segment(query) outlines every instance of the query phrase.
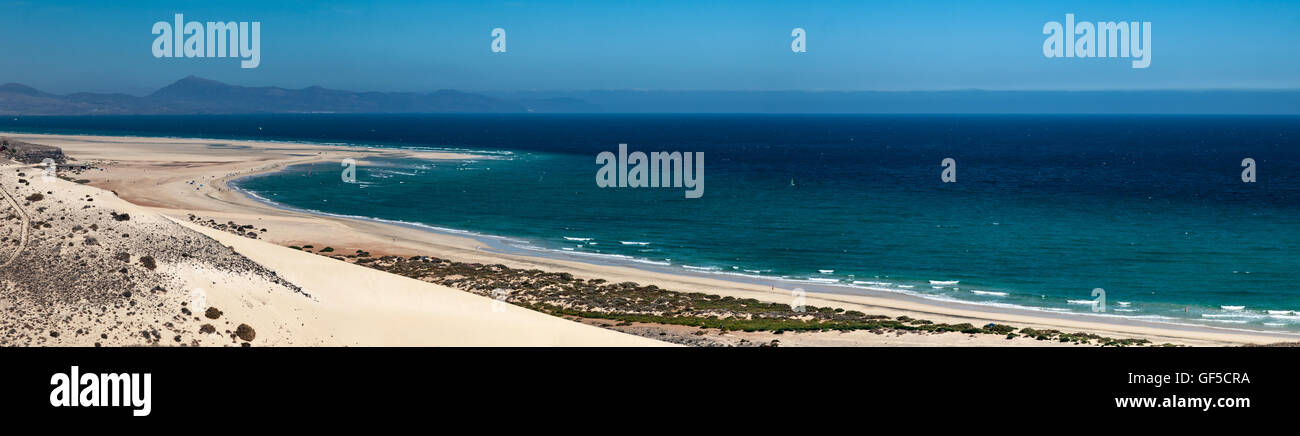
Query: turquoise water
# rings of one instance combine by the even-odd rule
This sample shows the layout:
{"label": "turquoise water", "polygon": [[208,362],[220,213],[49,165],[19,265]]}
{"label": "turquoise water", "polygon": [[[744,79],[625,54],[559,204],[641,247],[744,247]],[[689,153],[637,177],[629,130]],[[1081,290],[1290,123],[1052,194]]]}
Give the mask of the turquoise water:
{"label": "turquoise water", "polygon": [[[638,266],[744,276],[748,279],[885,290],[936,298],[1068,312],[1091,312],[1092,289],[1105,288],[1108,315],[1257,329],[1300,329],[1300,180],[1300,119],[1293,117],[888,116],[663,116],[360,116],[216,117],[183,120],[203,128],[131,132],[141,134],[335,142],[377,146],[412,146],[490,151],[486,158],[464,161],[383,160],[359,166],[356,184],[342,182],[339,162],[297,166],[279,173],[241,180],[238,186],[268,200],[291,207],[510,237],[514,247]],[[595,156],[623,142],[632,150],[705,152],[705,196],[686,200],[682,188],[597,188]],[[73,120],[26,126],[32,130],[107,130],[131,123]],[[941,183],[939,162],[948,156],[958,160],[957,183]],[[1258,182],[1242,184],[1240,161],[1249,156],[1258,162]]]}

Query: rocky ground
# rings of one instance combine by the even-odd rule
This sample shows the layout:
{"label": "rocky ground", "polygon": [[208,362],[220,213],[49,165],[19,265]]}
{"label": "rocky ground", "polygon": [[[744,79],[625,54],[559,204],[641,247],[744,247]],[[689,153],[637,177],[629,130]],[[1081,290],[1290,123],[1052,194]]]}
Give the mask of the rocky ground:
{"label": "rocky ground", "polygon": [[223,315],[220,309],[208,307],[200,284],[185,273],[198,269],[222,271],[258,279],[291,292],[301,292],[296,286],[221,244],[156,214],[146,213],[106,192],[55,177],[45,177],[39,168],[12,164],[0,167],[0,190],[5,198],[0,201],[0,303],[0,346],[60,345],[87,346],[116,345],[249,345],[255,338],[255,327]]}
{"label": "rocky ground", "polygon": [[259,229],[252,225],[243,224],[245,225],[237,224],[231,220],[224,223],[219,223],[212,219],[203,220],[193,214],[189,214],[188,219],[192,222],[203,226],[254,239],[258,239],[259,232],[263,233],[267,231],[266,227]]}

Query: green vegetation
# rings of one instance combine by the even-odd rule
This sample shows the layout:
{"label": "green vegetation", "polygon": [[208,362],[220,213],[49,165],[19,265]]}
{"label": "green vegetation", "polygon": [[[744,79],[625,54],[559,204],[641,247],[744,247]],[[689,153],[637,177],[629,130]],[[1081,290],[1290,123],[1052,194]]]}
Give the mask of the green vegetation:
{"label": "green vegetation", "polygon": [[[1009,340],[1023,336],[1039,340],[1109,346],[1149,345],[1149,341],[1142,339],[1114,339],[1086,333],[1065,333],[1054,330],[1019,329],[1008,325],[992,323],[980,327],[969,323],[949,324],[902,316],[895,318],[832,307],[805,306],[797,310],[787,304],[694,292],[678,292],[633,282],[609,283],[600,279],[584,280],[571,274],[509,268],[499,264],[465,263],[430,257],[418,256],[407,258],[393,256],[370,257],[368,252],[357,250],[355,255],[329,257],[392,273],[491,297],[493,289],[508,289],[507,302],[558,317],[614,321],[612,327],[625,327],[638,323],[698,327],[697,336],[705,329],[783,334],[790,332],[852,331],[934,333],[956,332],[973,335],[999,335]],[[610,327],[610,323],[600,322],[596,325]],[[321,252],[334,251],[331,246]]]}
{"label": "green vegetation", "polygon": [[1033,338],[1037,340],[1046,341],[1055,340],[1059,342],[1065,342],[1079,344],[1093,344],[1094,340],[1098,345],[1105,346],[1120,346],[1151,345],[1150,341],[1145,339],[1116,339],[1083,332],[1069,333],[1065,333],[1058,330],[1038,330],[1030,328],[1024,328],[1019,331],[1024,336]]}

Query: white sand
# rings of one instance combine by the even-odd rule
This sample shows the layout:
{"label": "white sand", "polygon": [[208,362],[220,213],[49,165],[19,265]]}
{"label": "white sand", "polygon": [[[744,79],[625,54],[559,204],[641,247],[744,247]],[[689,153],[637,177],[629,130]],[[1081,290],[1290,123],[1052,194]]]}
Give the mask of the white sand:
{"label": "white sand", "polygon": [[[229,312],[238,310],[240,319],[249,319],[250,324],[275,325],[284,331],[284,344],[305,345],[389,346],[653,346],[665,343],[573,322],[450,288],[416,280],[184,222],[177,223],[208,235],[253,260],[275,271],[283,278],[302,287],[312,298],[283,293],[268,293],[232,284],[208,293],[209,303]],[[211,271],[193,271],[196,276],[210,275]],[[268,338],[267,344],[276,345],[279,338]]]}
{"label": "white sand", "polygon": [[[326,244],[348,250],[363,249],[377,255],[430,255],[464,262],[499,263],[515,268],[572,272],[576,277],[604,279],[613,282],[631,281],[677,291],[700,292],[789,304],[790,290],[705,277],[671,274],[545,258],[493,253],[481,250],[476,240],[367,221],[317,216],[270,208],[226,187],[224,181],[297,163],[390,155],[434,159],[466,157],[461,155],[238,141],[14,134],[3,134],[23,141],[61,146],[67,154],[82,160],[110,161],[107,171],[93,171],[71,177],[90,179],[90,185],[113,191],[128,201],[185,222],[189,213],[223,222],[227,220],[268,228],[263,238],[278,245]],[[808,293],[807,305],[838,307],[894,317],[903,315],[937,322],[983,324],[993,322],[1022,327],[1091,333],[1120,338],[1146,338],[1153,342],[1189,345],[1227,345],[1298,341],[1299,335],[1214,328],[1180,328],[1091,317],[1056,317],[1030,311],[999,312],[973,305],[950,305],[890,297]],[[405,288],[391,289],[366,281],[383,273],[343,268],[342,262],[248,240],[246,255],[295,280],[349,283],[346,289],[366,294],[359,301],[376,303],[376,309],[387,311],[388,292],[403,293]],[[810,345],[1025,345],[1023,341],[972,339],[962,334],[927,335],[899,338],[888,335],[855,334],[835,336],[833,340],[810,340]],[[390,344],[379,339],[402,329],[374,326],[387,333],[348,337],[367,345]],[[498,344],[492,335],[471,337],[455,343]],[[489,322],[497,314],[468,312],[460,318]],[[415,321],[416,313],[409,319],[394,314],[395,326]],[[344,290],[321,293],[333,302]],[[302,258],[304,264],[277,259],[282,252],[288,258]],[[467,305],[482,299],[465,293]],[[203,181],[201,189],[187,183],[191,180]],[[508,333],[539,339],[538,334]],[[305,259],[318,257],[323,263],[308,263]],[[554,343],[576,343],[557,339]],[[454,316],[449,311],[437,316]]]}

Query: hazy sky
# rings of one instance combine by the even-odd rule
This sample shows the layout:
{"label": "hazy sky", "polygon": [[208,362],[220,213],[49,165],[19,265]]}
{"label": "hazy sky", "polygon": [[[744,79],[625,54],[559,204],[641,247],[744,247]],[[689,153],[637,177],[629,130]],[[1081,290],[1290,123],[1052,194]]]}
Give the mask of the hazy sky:
{"label": "hazy sky", "polygon": [[[18,82],[56,93],[79,91],[147,93],[191,73],[236,84],[299,87],[314,85],[351,90],[426,91],[445,88],[478,91],[600,89],[733,90],[1154,89],[1258,88],[1300,90],[1300,2],[1296,1],[851,1],[459,1],[455,2],[233,1],[0,1],[0,82]],[[1042,53],[1044,23],[1063,20],[1071,12],[1081,21],[1152,21],[1152,63],[1148,69],[1133,69],[1125,59],[1047,59]],[[184,13],[187,21],[261,21],[261,66],[243,70],[235,59],[158,59],[151,53],[153,23],[172,20],[174,13]],[[507,29],[507,53],[491,52],[491,30],[497,26]],[[791,32],[796,27],[807,29],[807,53],[791,53]]]}

